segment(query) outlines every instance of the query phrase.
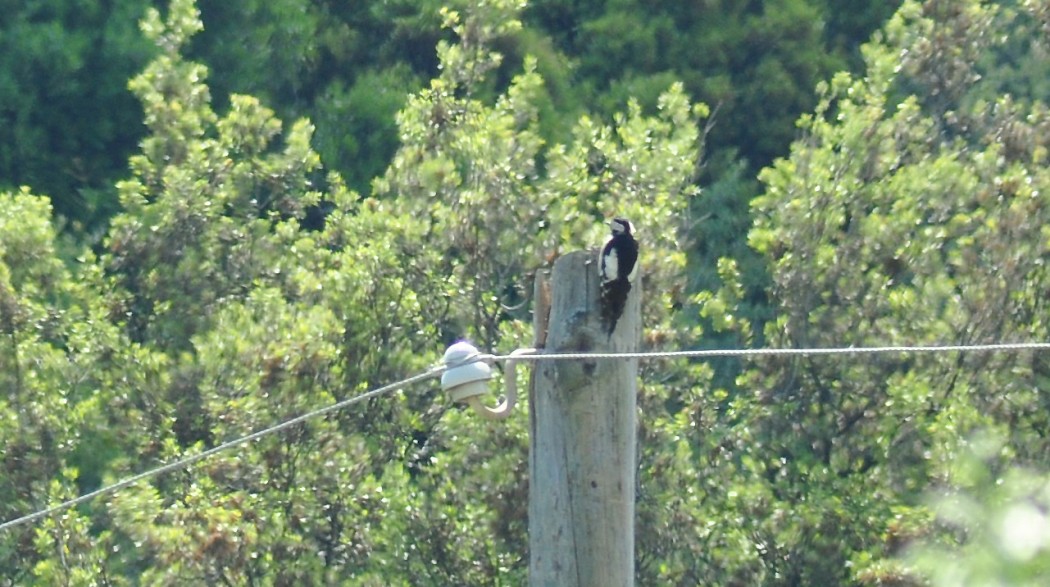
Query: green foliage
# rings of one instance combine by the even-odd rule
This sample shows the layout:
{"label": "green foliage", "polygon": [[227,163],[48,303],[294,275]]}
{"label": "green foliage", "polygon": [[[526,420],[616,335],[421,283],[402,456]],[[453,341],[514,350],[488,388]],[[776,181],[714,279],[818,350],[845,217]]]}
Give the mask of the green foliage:
{"label": "green foliage", "polygon": [[937,514],[937,531],[922,537],[908,550],[907,559],[915,568],[930,578],[930,585],[1040,585],[1050,571],[1046,554],[1050,541],[1047,531],[1046,509],[1050,498],[1050,485],[1046,476],[1024,468],[1003,466],[1011,460],[1010,450],[993,436],[977,436],[965,447],[952,467],[954,488],[931,495],[932,508]]}
{"label": "green foliage", "polygon": [[[1046,115],[1043,106],[1003,96],[990,103],[981,99],[998,91],[993,79],[984,85],[981,54],[992,49],[1014,19],[1008,9],[975,2],[949,4],[907,2],[886,29],[886,41],[864,48],[869,74],[861,80],[842,73],[823,86],[815,113],[802,119],[803,138],[794,144],[791,156],[762,172],[766,192],[754,201],[755,224],[748,237],[752,247],[769,261],[777,317],[761,333],[775,346],[811,347],[957,343],[1047,339],[1045,301],[1047,240],[1045,142],[1039,132]],[[887,558],[924,527],[922,510],[901,514],[918,505],[930,483],[951,482],[962,439],[984,428],[1003,432],[1012,463],[1046,469],[1044,361],[1038,356],[1019,354],[858,358],[796,358],[755,362],[736,382],[744,392],[732,402],[738,427],[729,433],[741,464],[740,483],[762,487],[749,502],[754,512],[760,559],[767,584],[911,584]],[[717,296],[705,299],[704,313],[748,338],[753,324],[724,318],[741,313],[740,286],[731,284]]]}
{"label": "green foliage", "polygon": [[203,66],[182,60],[180,49],[201,26],[193,6],[174,1],[168,21],[163,24],[157,11],[149,12],[142,30],[156,42],[163,53],[129,84],[142,101],[151,135],[142,141],[142,154],[131,158],[132,178],[117,185],[126,212],[116,217],[106,243],[105,267],[129,294],[122,302],[126,307],[129,334],[135,341],[154,343],[173,350],[185,348],[193,334],[206,327],[217,306],[228,299],[242,297],[255,283],[283,283],[279,259],[285,231],[296,231],[308,207],[317,203],[319,196],[312,188],[320,161],[310,147],[312,127],[306,120],[293,124],[281,142],[277,141],[282,124],[252,96],[233,96],[228,113],[220,119],[209,106],[210,94],[203,82],[207,72]]}
{"label": "green foliage", "polygon": [[[783,347],[1046,340],[1048,232],[1047,109],[1039,102],[1038,55],[1045,45],[1046,3],[908,2],[864,53],[867,75],[837,74],[810,96],[806,85],[846,60],[819,47],[865,25],[840,14],[817,27],[830,2],[655,4],[646,20],[635,3],[536,4],[529,13],[518,0],[384,2],[364,10],[291,0],[220,5],[174,0],[165,13],[149,10],[141,27],[156,57],[129,83],[148,130],[117,189],[121,205],[96,255],[59,240],[48,201],[26,189],[0,194],[0,505],[5,520],[417,372],[435,362],[442,344],[464,336],[495,352],[529,345],[528,276],[561,251],[592,246],[606,236],[600,220],[617,213],[635,219],[643,248],[645,347],[767,343]],[[1045,532],[1013,541],[1046,506],[1048,361],[1040,353],[766,358],[746,363],[645,362],[642,369],[637,542],[638,584],[767,585],[1033,583],[1044,573]],[[520,584],[526,580],[527,424],[522,414],[497,427],[445,402],[433,385],[419,385],[288,429],[0,537],[4,584],[318,584],[389,585]],[[689,100],[697,93],[726,102],[716,122],[756,136],[753,149],[777,152],[773,121],[810,106],[789,156],[765,170],[756,189],[740,151],[718,154],[719,180],[700,200],[696,187],[707,108]],[[206,84],[210,69],[192,57],[217,52],[223,87]],[[742,246],[744,199],[757,189],[747,250]],[[410,63],[369,62],[406,46],[420,49]],[[527,23],[561,23],[550,41]],[[681,62],[706,74],[675,80]],[[224,39],[219,33],[239,20],[253,24]],[[290,114],[318,113],[322,131]],[[563,58],[585,44],[570,75]],[[349,80],[333,72],[365,63]],[[1001,439],[982,451],[981,433]]]}
{"label": "green foliage", "polygon": [[397,147],[397,129],[393,118],[408,96],[435,72],[434,46],[441,34],[440,2],[413,0],[348,5],[297,0],[268,1],[237,2],[200,2],[205,29],[188,48],[188,56],[207,64],[217,74],[210,86],[219,108],[224,108],[229,96],[240,94],[254,95],[275,109],[282,118],[310,117],[320,128],[315,146],[328,168],[339,171],[353,189],[366,191],[372,178],[382,173]]}
{"label": "green foliage", "polygon": [[[536,0],[528,7],[522,27],[501,35],[493,42],[510,60],[482,89],[490,98],[507,87],[524,55],[535,56],[548,93],[539,131],[547,141],[567,142],[573,121],[588,108],[607,121],[634,97],[651,113],[661,92],[680,79],[691,97],[723,105],[711,136],[715,162],[707,170],[717,180],[740,157],[747,158],[749,175],[783,151],[792,136],[794,118],[813,104],[812,86],[846,64],[858,65],[857,47],[900,3],[795,0],[770,3],[703,3],[687,6],[664,2],[566,3]],[[404,0],[347,4],[292,0],[227,2],[206,0],[199,4],[205,28],[186,49],[187,56],[215,72],[210,87],[217,109],[225,110],[233,95],[254,95],[286,121],[308,116],[320,129],[315,146],[328,168],[340,172],[355,191],[367,192],[371,179],[382,173],[398,146],[394,116],[409,95],[437,73],[436,42],[452,38],[440,15],[444,3],[461,10],[465,1]],[[4,149],[0,150],[0,186],[30,185],[37,192],[51,194],[58,213],[69,219],[68,232],[95,244],[120,203],[112,184],[124,174],[126,161],[144,134],[140,108],[123,83],[156,53],[134,25],[148,7],[163,4],[144,0],[114,2],[51,0],[11,8],[0,43],[0,96],[5,106]],[[754,192],[738,194],[745,201]]]}
{"label": "green foliage", "polygon": [[9,188],[30,184],[36,192],[51,194],[56,212],[69,220],[76,231],[98,231],[103,220],[114,212],[116,202],[111,182],[123,170],[127,156],[140,136],[141,111],[124,85],[128,77],[148,61],[150,45],[137,32],[135,25],[148,3],[137,0],[67,2],[59,0],[27,3],[6,3],[0,30],[0,147],[0,187]]}
{"label": "green foliage", "polygon": [[[489,348],[510,350],[531,340],[528,315],[510,308],[529,290],[528,276],[550,253],[598,243],[605,233],[600,220],[615,213],[645,219],[647,309],[653,341],[674,344],[673,315],[684,299],[682,238],[698,160],[699,120],[705,113],[676,84],[660,97],[654,116],[633,103],[609,125],[584,117],[564,134],[572,140],[551,146],[540,136],[550,105],[536,58],[509,66],[495,46],[521,28],[517,1],[472,2],[437,12],[455,40],[439,42],[440,75],[406,101],[397,119],[400,144],[390,166],[364,198],[348,188],[338,174],[324,174],[305,119],[286,126],[254,96],[234,95],[220,107],[213,106],[207,68],[184,57],[202,22],[192,0],[174,0],[165,15],[149,10],[141,26],[159,54],[129,86],[141,102],[148,133],[130,162],[130,176],[117,184],[124,212],[114,217],[100,257],[85,253],[73,269],[59,262],[46,203],[26,193],[12,195],[5,222],[23,229],[3,232],[4,384],[16,387],[3,438],[12,473],[5,481],[5,519],[348,397],[432,365],[443,342],[466,336]],[[114,583],[407,584],[521,583],[526,569],[526,419],[496,428],[444,403],[431,388],[421,387],[293,427],[194,467],[125,489],[110,499],[6,536],[0,555],[21,581],[85,583],[104,576]],[[664,404],[687,380],[687,371],[675,368],[672,379],[646,388],[646,408],[669,419]],[[653,494],[675,492],[677,480],[647,476],[644,482]],[[511,68],[520,69],[503,88],[492,80]]]}
{"label": "green foliage", "polygon": [[395,115],[404,105],[407,96],[422,84],[417,75],[406,65],[396,65],[387,69],[368,71],[360,74],[351,86],[335,80],[325,90],[311,119],[317,124],[317,133],[314,142],[327,167],[340,170],[349,185],[360,190],[367,189],[371,181],[385,169],[398,145]]}
{"label": "green foliage", "polygon": [[[813,87],[839,70],[860,67],[858,48],[901,2],[782,0],[770,2],[668,2],[634,1],[571,3],[535,0],[528,11],[527,23],[534,23],[552,37],[554,44],[574,66],[577,102],[596,106],[598,115],[608,117],[636,99],[645,111],[654,111],[658,94],[680,80],[687,95],[714,106],[714,114],[705,132],[705,164],[699,177],[709,195],[695,204],[696,224],[690,229],[690,293],[719,288],[720,283],[713,270],[719,258],[729,256],[737,260],[746,288],[747,307],[739,307],[739,313],[760,324],[772,315],[764,292],[769,280],[761,261],[747,248],[745,236],[750,222],[749,201],[761,191],[755,179],[756,172],[783,154],[797,134],[794,121],[816,105]],[[729,385],[740,366],[726,360],[718,364],[719,380]],[[714,346],[740,344],[739,337],[719,336],[704,342]]]}
{"label": "green foliage", "polygon": [[668,71],[684,81],[688,94],[720,107],[708,146],[717,151],[732,148],[756,170],[782,152],[793,136],[793,119],[814,105],[812,89],[818,81],[845,67],[856,49],[893,11],[899,2],[864,3],[781,0],[774,2],[702,2],[687,5],[675,2],[645,2],[575,3],[570,7],[558,1],[536,0],[529,11],[529,17],[552,36],[556,46],[575,62],[586,102],[599,103],[605,113],[621,108],[628,96],[616,88],[651,87],[665,82]]}
{"label": "green foliage", "polygon": [[[51,209],[46,200],[25,192],[2,194],[0,210],[0,387],[5,391],[0,404],[0,438],[4,455],[1,488],[5,520],[71,497],[100,483],[103,469],[120,453],[139,454],[148,459],[152,428],[158,424],[143,417],[142,406],[151,400],[147,391],[163,378],[157,369],[163,362],[149,352],[129,343],[111,321],[111,308],[101,294],[106,284],[93,256],[85,254],[76,268],[68,268],[58,259],[55,233],[50,223]],[[41,584],[60,582],[85,584],[106,571],[105,557],[97,546],[88,519],[69,511],[62,517],[0,537],[0,548],[9,580],[21,585],[36,576]]]}

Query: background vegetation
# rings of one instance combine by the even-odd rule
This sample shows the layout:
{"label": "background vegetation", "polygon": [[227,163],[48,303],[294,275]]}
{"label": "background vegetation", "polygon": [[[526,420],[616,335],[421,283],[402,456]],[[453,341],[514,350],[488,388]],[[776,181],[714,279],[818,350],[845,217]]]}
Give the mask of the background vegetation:
{"label": "background vegetation", "polygon": [[[5,521],[424,369],[457,337],[500,352],[529,345],[528,308],[516,310],[533,272],[556,253],[600,243],[603,217],[617,212],[636,220],[646,253],[645,347],[678,349],[729,345],[794,347],[1047,340],[1050,117],[1046,108],[1050,4],[1045,0],[672,2],[515,0],[394,0],[361,6],[313,0],[49,2],[9,5],[0,42],[0,519]],[[1050,357],[1029,352],[644,364],[641,377],[637,565],[641,585],[1035,585],[1048,571]],[[434,386],[422,385],[299,426],[54,517],[0,533],[0,584],[239,584],[468,585],[525,583],[527,562],[527,440],[524,414],[496,427],[448,405]]]}

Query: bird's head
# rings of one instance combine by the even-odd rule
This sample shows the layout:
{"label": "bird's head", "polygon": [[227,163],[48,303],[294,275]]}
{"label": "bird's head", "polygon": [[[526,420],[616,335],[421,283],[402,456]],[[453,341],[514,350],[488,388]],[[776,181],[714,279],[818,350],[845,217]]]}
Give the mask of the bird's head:
{"label": "bird's head", "polygon": [[632,224],[627,220],[623,218],[615,218],[609,222],[610,229],[613,235],[632,234],[633,228]]}

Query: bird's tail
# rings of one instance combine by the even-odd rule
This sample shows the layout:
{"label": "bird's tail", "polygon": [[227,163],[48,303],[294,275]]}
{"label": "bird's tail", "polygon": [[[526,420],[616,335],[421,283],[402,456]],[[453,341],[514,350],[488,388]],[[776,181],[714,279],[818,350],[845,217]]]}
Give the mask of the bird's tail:
{"label": "bird's tail", "polygon": [[617,281],[611,281],[603,285],[601,296],[601,319],[608,335],[610,335],[614,332],[617,322],[624,312],[628,295],[631,288],[630,284]]}

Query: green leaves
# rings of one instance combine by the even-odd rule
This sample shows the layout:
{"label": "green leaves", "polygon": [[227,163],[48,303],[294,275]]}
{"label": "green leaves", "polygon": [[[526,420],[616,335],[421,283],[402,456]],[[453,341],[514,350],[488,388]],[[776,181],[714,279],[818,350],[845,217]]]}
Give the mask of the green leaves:
{"label": "green leaves", "polygon": [[[982,51],[997,51],[994,40],[1010,21],[989,5],[953,5],[946,15],[939,3],[907,3],[888,28],[887,42],[870,44],[865,51],[870,70],[863,80],[841,75],[824,87],[815,114],[800,121],[804,134],[793,146],[791,156],[762,172],[766,192],[752,202],[756,223],[748,238],[769,263],[779,317],[766,325],[766,336],[773,344],[793,347],[1044,340],[1043,297],[1031,293],[1045,282],[1044,194],[1047,177],[1033,159],[1033,142],[1018,150],[1013,141],[1031,130],[1038,108],[1022,113],[1010,99],[1000,108],[971,98],[995,87],[982,84]],[[877,583],[900,579],[903,564],[886,561],[906,539],[879,536],[879,528],[893,526],[883,502],[901,507],[918,503],[931,483],[956,483],[955,470],[963,439],[981,430],[1001,430],[1014,452],[1003,458],[1045,468],[1040,392],[1033,385],[1030,356],[1004,354],[878,358],[866,360],[803,359],[755,363],[737,382],[744,394],[740,405],[747,428],[730,433],[762,444],[757,470],[781,507],[803,512],[791,523],[771,523],[784,549],[763,560],[785,576],[808,577],[803,583]],[[702,299],[705,314],[723,326],[739,306],[739,289],[730,288]],[[840,495],[878,496],[875,501],[842,506]],[[929,531],[930,521],[921,509],[914,516],[919,534]],[[992,112],[1004,113],[1014,130],[1008,136]],[[836,531],[823,525],[828,518],[839,520]],[[821,551],[823,558],[791,563]],[[859,564],[859,571],[846,571],[848,559]]]}
{"label": "green leaves", "polygon": [[991,433],[974,438],[961,450],[954,463],[953,487],[930,494],[931,509],[937,514],[937,524],[920,538],[907,552],[907,561],[929,578],[932,585],[986,584],[1037,585],[1047,573],[1044,553],[1048,546],[1044,508],[1050,496],[1046,475],[1020,467],[1003,466],[1009,459],[1009,449]]}
{"label": "green leaves", "polygon": [[149,60],[151,44],[142,37],[135,24],[144,11],[144,3],[134,0],[67,2],[60,0],[10,6],[0,31],[0,99],[4,106],[4,123],[0,129],[0,186],[5,191],[31,185],[34,192],[51,196],[56,214],[66,219],[65,231],[87,240],[96,240],[102,224],[114,211],[116,204],[112,180],[125,170],[127,156],[141,135],[141,111],[126,86],[127,78]]}
{"label": "green leaves", "polygon": [[[0,288],[0,381],[9,386],[0,433],[10,466],[1,486],[11,516],[205,449],[422,370],[435,362],[443,342],[467,336],[495,352],[532,344],[526,300],[532,272],[563,249],[594,246],[605,237],[604,217],[626,214],[641,228],[648,319],[656,342],[680,340],[671,323],[683,296],[685,213],[692,198],[704,107],[693,106],[680,85],[672,85],[650,114],[634,103],[608,125],[585,117],[564,134],[569,144],[549,146],[541,136],[542,124],[555,125],[537,58],[509,65],[495,48],[520,29],[520,2],[464,3],[440,13],[457,41],[440,44],[441,73],[426,88],[409,97],[397,119],[401,142],[391,165],[364,197],[349,189],[337,173],[323,173],[308,120],[284,125],[260,99],[232,94],[227,105],[213,106],[205,67],[184,57],[202,22],[193,2],[174,1],[165,15],[151,10],[142,27],[160,53],[129,86],[142,103],[149,132],[118,189],[125,210],[114,218],[100,256],[84,252],[73,268],[58,261],[47,205],[27,193],[12,195],[1,213]],[[526,532],[526,419],[495,427],[446,405],[431,387],[420,387],[294,427],[189,468],[145,482],[31,532],[34,545],[13,534],[0,551],[8,566],[31,569],[39,580],[77,582],[98,574],[145,583],[247,583],[473,584],[523,581]],[[674,367],[646,391],[646,405],[659,420],[658,436],[668,442],[687,419],[663,406],[707,370]],[[653,495],[674,492],[678,477],[645,480]],[[653,516],[654,531],[668,544],[665,512]],[[510,70],[509,84],[489,79]]]}

